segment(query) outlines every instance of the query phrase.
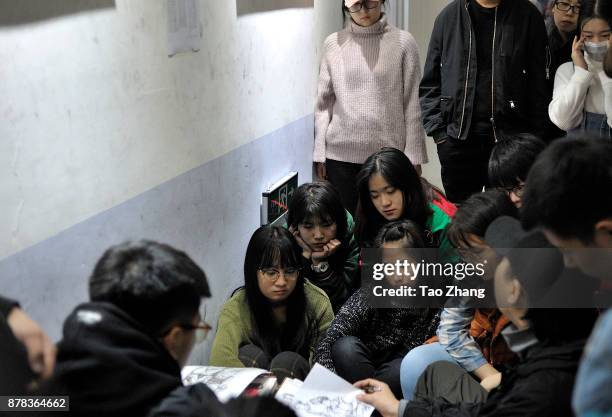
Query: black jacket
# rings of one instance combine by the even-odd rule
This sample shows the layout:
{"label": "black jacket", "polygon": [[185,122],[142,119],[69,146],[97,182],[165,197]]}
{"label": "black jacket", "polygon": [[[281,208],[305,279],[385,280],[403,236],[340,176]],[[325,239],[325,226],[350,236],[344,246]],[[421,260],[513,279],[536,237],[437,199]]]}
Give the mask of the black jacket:
{"label": "black jacket", "polygon": [[[154,407],[176,390],[183,387],[179,365],[158,340],[145,332],[139,324],[123,311],[110,303],[93,302],[81,304],[66,319],[63,330],[63,338],[58,345],[58,355],[54,374],[43,394],[70,395],[70,412],[83,415],[145,416]],[[188,394],[189,390],[185,389],[184,394]],[[212,393],[209,398],[214,399]]]}
{"label": "black jacket", "polygon": [[402,417],[546,417],[572,417],[571,400],[573,387],[579,361],[586,341],[580,341],[561,346],[547,346],[539,344],[529,349],[521,363],[503,373],[501,386],[492,391],[484,404],[467,403],[451,404],[442,400],[421,400],[409,402]]}
{"label": "black jacket", "polygon": [[[551,99],[550,77],[554,76],[546,65],[550,60],[545,27],[542,16],[534,5],[527,0],[502,0],[497,12],[494,48],[493,91],[493,120],[496,131],[529,132],[543,136],[548,106]],[[468,8],[469,3],[475,0],[455,0],[444,9],[435,20],[420,88],[420,98],[425,130],[436,139],[448,136],[453,138],[466,139],[471,127],[476,84],[477,62],[474,33]]]}

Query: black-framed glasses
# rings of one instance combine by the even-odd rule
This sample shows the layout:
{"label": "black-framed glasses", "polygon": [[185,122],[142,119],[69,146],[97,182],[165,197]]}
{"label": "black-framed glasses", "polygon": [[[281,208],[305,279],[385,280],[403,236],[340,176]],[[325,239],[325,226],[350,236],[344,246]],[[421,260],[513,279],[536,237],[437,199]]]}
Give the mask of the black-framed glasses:
{"label": "black-framed glasses", "polygon": [[175,323],[171,325],[168,329],[160,334],[161,338],[165,336],[171,331],[173,327],[179,327],[182,329],[189,331],[195,330],[195,342],[200,343],[207,339],[208,333],[212,330],[212,326],[205,321],[206,315],[206,306],[204,306],[203,313],[201,313],[201,317],[198,324],[195,325],[191,323]]}
{"label": "black-framed glasses", "polygon": [[195,339],[196,343],[200,343],[207,339],[208,333],[212,330],[212,326],[202,320],[196,325],[186,323],[176,324],[183,329],[189,331],[194,330],[196,331],[195,335]]}
{"label": "black-framed glasses", "polygon": [[282,274],[286,281],[293,281],[298,279],[301,268],[289,268],[281,270],[274,268],[260,268],[260,272],[261,271],[265,279],[271,282],[275,282],[279,279]]}
{"label": "black-framed glasses", "polygon": [[510,187],[501,187],[500,189],[508,194],[512,193],[518,197],[522,197],[524,190],[525,183],[519,183],[518,185]]}
{"label": "black-framed glasses", "polygon": [[573,14],[580,14],[581,9],[581,5],[571,5],[570,3],[557,1],[555,4],[556,8],[560,11],[566,12],[571,10]]}
{"label": "black-framed glasses", "polygon": [[349,8],[348,9],[350,13],[355,13],[359,12],[364,6],[367,9],[374,9],[378,7],[381,1],[377,0],[367,0],[365,1],[361,1],[355,4]]}

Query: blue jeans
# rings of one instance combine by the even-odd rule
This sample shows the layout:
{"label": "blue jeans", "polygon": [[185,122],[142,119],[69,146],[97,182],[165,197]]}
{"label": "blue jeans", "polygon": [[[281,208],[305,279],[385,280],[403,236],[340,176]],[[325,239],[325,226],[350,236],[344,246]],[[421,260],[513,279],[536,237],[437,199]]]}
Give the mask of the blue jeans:
{"label": "blue jeans", "polygon": [[584,115],[583,120],[580,126],[574,129],[570,130],[571,133],[586,133],[592,135],[596,137],[607,139],[612,139],[612,128],[608,125],[607,120],[607,114],[600,114],[585,112]]}
{"label": "blue jeans", "polygon": [[413,349],[406,355],[402,361],[400,369],[400,381],[404,399],[409,401],[413,399],[414,392],[418,379],[428,366],[434,362],[445,361],[456,364],[456,362],[439,343],[433,343],[424,345]]}

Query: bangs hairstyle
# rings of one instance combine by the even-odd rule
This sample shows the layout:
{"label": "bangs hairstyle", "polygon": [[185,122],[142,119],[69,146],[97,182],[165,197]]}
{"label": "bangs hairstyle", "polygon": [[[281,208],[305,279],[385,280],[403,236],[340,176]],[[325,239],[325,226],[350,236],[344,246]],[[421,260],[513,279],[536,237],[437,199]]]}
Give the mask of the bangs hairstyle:
{"label": "bangs hairstyle", "polygon": [[580,24],[580,28],[581,32],[584,30],[584,26],[588,23],[594,20],[601,20],[607,23],[608,27],[612,30],[612,25],[611,20],[610,18],[599,13],[597,11],[593,14],[588,16],[583,19]]}
{"label": "bangs hairstyle", "polygon": [[357,237],[361,243],[374,239],[377,232],[387,221],[378,211],[375,207],[370,196],[369,183],[370,178],[376,174],[380,174],[391,186],[401,191],[403,195],[402,219],[412,220],[423,230],[428,218],[432,212],[428,204],[428,200],[419,175],[408,157],[398,149],[386,147],[372,155],[366,160],[357,176],[357,184],[359,199],[357,210]]}
{"label": "bangs hairstyle", "polygon": [[488,175],[490,184],[495,187],[509,188],[518,186],[520,181],[525,181],[529,170],[539,155],[546,147],[546,143],[539,138],[533,135],[525,133],[513,135],[504,135],[502,139],[494,145],[488,164]]}
{"label": "bangs hairstyle", "polygon": [[295,191],[289,205],[287,220],[288,225],[294,229],[298,228],[299,224],[312,223],[317,219],[323,222],[336,223],[336,239],[340,240],[343,245],[346,245],[347,223],[347,216],[338,192],[329,182],[313,182],[303,184]]}
{"label": "bangs hairstyle", "polygon": [[317,320],[307,319],[307,315],[312,314],[307,302],[304,287],[304,278],[301,270],[294,289],[285,302],[287,309],[287,321],[281,332],[274,315],[271,302],[261,292],[258,281],[258,270],[262,268],[301,268],[301,255],[302,251],[290,232],[285,228],[277,226],[263,226],[255,231],[249,242],[246,253],[244,268],[245,288],[247,301],[250,311],[256,344],[268,355],[272,357],[283,351],[291,351],[296,352],[308,359],[309,355],[309,347],[318,336],[312,325],[308,327],[304,323],[313,323]]}
{"label": "bangs hairstyle", "polygon": [[504,191],[496,189],[491,189],[481,193],[475,194],[469,197],[458,209],[452,221],[447,230],[447,237],[451,243],[456,248],[467,248],[472,247],[467,239],[467,234],[472,234],[480,237],[484,237],[487,228],[495,219],[501,216],[510,216],[518,219],[518,211]]}
{"label": "bangs hairstyle", "polygon": [[299,268],[301,265],[301,250],[290,232],[281,227],[275,226],[263,226],[255,232],[250,241],[247,250],[245,261],[245,277],[255,275],[259,269],[266,268]]}
{"label": "bangs hairstyle", "polygon": [[416,223],[409,220],[402,220],[388,223],[381,227],[375,241],[376,247],[382,248],[385,243],[392,242],[402,241],[403,243],[402,247],[407,248],[424,248],[425,246],[422,230]]}

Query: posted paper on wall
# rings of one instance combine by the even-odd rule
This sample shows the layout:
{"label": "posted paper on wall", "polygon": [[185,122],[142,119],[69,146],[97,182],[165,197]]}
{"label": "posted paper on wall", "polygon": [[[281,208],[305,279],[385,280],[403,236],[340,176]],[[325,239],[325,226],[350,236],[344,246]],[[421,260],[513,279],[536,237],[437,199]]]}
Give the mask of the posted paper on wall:
{"label": "posted paper on wall", "polygon": [[202,36],[201,26],[199,18],[199,4],[197,0],[167,0],[168,30],[168,55],[171,56],[181,52],[194,52],[201,50]]}

